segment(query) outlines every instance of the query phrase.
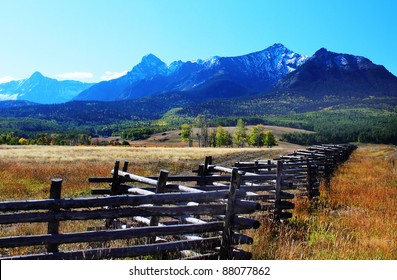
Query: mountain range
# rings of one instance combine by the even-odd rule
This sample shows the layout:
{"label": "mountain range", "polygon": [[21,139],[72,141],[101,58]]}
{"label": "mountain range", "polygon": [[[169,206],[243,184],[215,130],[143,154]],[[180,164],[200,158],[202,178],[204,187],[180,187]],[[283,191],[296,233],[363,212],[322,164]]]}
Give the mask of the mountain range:
{"label": "mountain range", "polygon": [[[69,101],[86,89],[93,85],[93,84],[69,80],[61,81],[43,76],[40,72],[34,72],[31,77],[27,79],[0,84],[0,100],[21,100],[44,104],[64,103]],[[12,104],[9,101],[8,104]]]}
{"label": "mountain range", "polygon": [[291,93],[315,99],[323,98],[328,96],[364,98],[371,96],[382,96],[397,97],[397,78],[392,74],[383,66],[372,63],[369,59],[359,56],[344,54],[340,54],[328,51],[323,47],[311,57],[297,70],[287,75],[276,84],[276,91],[280,93]]}
{"label": "mountain range", "polygon": [[[236,57],[212,57],[206,60],[199,60],[186,62],[176,61],[168,65],[152,54],[143,57],[141,62],[124,76],[114,80],[101,82],[84,91],[75,98],[75,100],[94,100],[109,101],[133,99],[166,92],[182,92],[205,88],[209,96],[221,87],[236,89],[243,95],[247,93],[254,93],[266,91],[287,74],[297,69],[306,61],[307,57],[293,52],[280,44],[276,44],[262,51]],[[226,91],[224,97],[228,97]]]}
{"label": "mountain range", "polygon": [[[316,101],[333,98],[362,98],[374,96],[379,97],[397,97],[397,78],[384,67],[373,63],[367,58],[346,54],[335,53],[322,48],[310,57],[293,52],[281,44],[275,44],[261,51],[235,57],[212,57],[208,59],[183,62],[175,61],[168,65],[152,54],[144,56],[141,62],[135,66],[126,75],[113,80],[90,84],[73,81],[59,81],[45,77],[37,71],[28,79],[0,84],[0,100],[22,100],[44,104],[61,103],[72,101],[115,101],[141,99],[145,102],[151,98],[160,98],[167,102],[173,102],[177,101],[181,104],[194,104],[219,99],[225,99],[236,100],[269,97],[281,99],[285,96],[301,96],[308,100]],[[29,105],[30,103],[17,103],[4,103],[0,107]]]}

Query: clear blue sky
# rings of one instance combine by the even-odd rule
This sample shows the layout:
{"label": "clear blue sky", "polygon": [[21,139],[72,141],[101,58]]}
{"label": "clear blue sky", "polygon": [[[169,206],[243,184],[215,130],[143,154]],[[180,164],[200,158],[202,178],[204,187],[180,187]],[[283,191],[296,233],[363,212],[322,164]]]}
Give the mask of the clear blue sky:
{"label": "clear blue sky", "polygon": [[28,78],[34,71],[39,71],[47,76],[60,79],[69,77],[73,79],[90,82],[97,82],[131,69],[148,53],[152,53],[168,64],[176,60],[186,61],[213,56],[237,56],[264,49],[276,43],[281,43],[293,51],[310,56],[319,48],[324,47],[331,51],[365,56],[377,64],[381,64],[397,76],[397,1],[391,0],[295,0],[120,0],[0,0],[0,81]]}

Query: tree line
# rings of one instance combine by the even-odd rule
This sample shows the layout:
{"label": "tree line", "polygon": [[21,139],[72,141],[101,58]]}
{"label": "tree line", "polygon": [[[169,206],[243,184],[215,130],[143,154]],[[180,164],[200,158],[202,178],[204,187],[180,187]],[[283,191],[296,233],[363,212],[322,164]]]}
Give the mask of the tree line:
{"label": "tree line", "polygon": [[257,147],[261,147],[265,146],[270,147],[277,145],[276,139],[270,130],[266,130],[262,124],[259,124],[253,127],[250,133],[247,132],[246,123],[242,119],[238,119],[235,130],[233,134],[222,126],[220,124],[215,128],[210,128],[210,120],[204,115],[199,114],[195,119],[194,123],[190,124],[186,123],[181,125],[181,142],[187,142],[189,147],[192,147],[195,139],[199,147],[220,147],[224,146],[229,147],[234,146],[242,148],[246,145]]}
{"label": "tree line", "polygon": [[303,121],[316,133],[302,133],[298,132],[286,134],[282,136],[283,141],[304,145],[310,145],[322,143],[342,143],[353,142],[383,144],[397,144],[397,114],[392,112],[388,112],[371,109],[346,109],[342,110],[323,111],[307,113],[295,116],[291,115],[285,117],[293,120],[298,118]]}
{"label": "tree line", "polygon": [[56,133],[49,134],[41,133],[36,135],[35,137],[27,138],[19,136],[13,132],[9,132],[11,133],[6,133],[0,134],[0,144],[13,145],[91,145],[91,136],[84,134],[54,134]]}

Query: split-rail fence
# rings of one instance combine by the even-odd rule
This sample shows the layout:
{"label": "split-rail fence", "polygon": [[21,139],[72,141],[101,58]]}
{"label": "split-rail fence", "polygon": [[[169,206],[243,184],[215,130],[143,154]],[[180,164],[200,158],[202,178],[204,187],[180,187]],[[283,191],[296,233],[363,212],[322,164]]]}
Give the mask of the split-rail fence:
{"label": "split-rail fence", "polygon": [[[0,236],[0,248],[18,248],[23,247],[34,248],[34,252],[20,255],[0,255],[0,259],[94,259],[139,258],[149,256],[153,258],[202,259],[250,259],[252,254],[237,247],[242,244],[252,244],[254,240],[243,232],[247,229],[258,229],[260,225],[253,214],[258,213],[280,222],[293,216],[290,210],[294,208],[292,200],[296,195],[313,199],[319,195],[320,180],[324,180],[328,188],[330,179],[338,164],[346,160],[356,147],[350,145],[325,145],[313,146],[272,160],[247,162],[236,162],[233,167],[225,167],[213,164],[212,157],[206,157],[205,162],[198,167],[191,176],[170,176],[168,171],[162,170],[158,177],[144,177],[128,172],[128,161],[120,168],[120,162],[116,161],[111,177],[93,177],[88,180],[93,183],[108,183],[110,188],[92,189],[92,197],[76,198],[61,198],[62,179],[52,179],[49,199],[0,202],[0,227],[26,223],[47,223],[47,233],[23,236]],[[60,232],[60,221],[103,220],[103,226],[98,228],[89,228],[83,232]],[[62,250],[62,246],[69,243],[88,244],[87,248],[77,250]]]}

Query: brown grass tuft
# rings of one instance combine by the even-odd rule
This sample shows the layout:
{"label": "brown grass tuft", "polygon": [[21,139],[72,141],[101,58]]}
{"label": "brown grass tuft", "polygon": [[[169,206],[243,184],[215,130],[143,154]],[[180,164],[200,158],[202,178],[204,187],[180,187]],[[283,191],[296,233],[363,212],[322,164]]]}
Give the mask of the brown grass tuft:
{"label": "brown grass tuft", "polygon": [[330,192],[322,186],[320,199],[312,203],[297,200],[297,206],[294,212],[294,218],[283,224],[277,226],[264,220],[261,230],[252,232],[255,236],[254,255],[256,259],[397,259],[397,171],[396,167],[397,149],[391,146],[376,145],[360,146],[347,162],[340,167],[332,180]]}

